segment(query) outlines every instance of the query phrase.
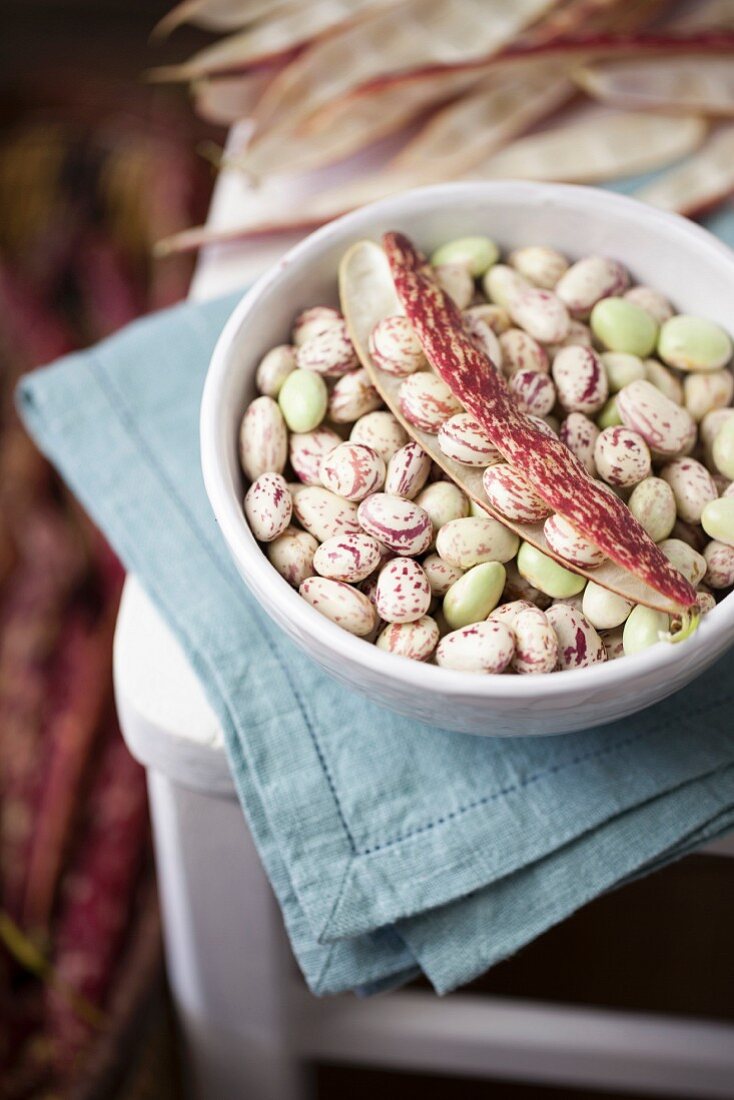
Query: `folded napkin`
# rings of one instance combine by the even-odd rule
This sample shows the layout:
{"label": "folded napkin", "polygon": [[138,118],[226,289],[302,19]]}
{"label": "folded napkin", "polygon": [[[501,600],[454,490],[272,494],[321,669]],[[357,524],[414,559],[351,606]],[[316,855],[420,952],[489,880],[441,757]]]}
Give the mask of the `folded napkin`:
{"label": "folded napkin", "polygon": [[422,970],[440,993],[468,981],[603,891],[685,852],[734,826],[734,652],[672,699],[625,721],[585,732],[550,738],[495,739],[460,735],[423,725],[380,708],[329,679],[278,630],[250,597],[229,560],[205,495],[199,468],[198,411],[210,351],[237,297],[203,305],[185,305],[136,323],[103,344],[26,377],[19,391],[19,407],[30,431],[147,590],[182,644],[223,726],[230,765],[247,820],[279,901],[298,961],[313,992],[372,991],[402,983]]}

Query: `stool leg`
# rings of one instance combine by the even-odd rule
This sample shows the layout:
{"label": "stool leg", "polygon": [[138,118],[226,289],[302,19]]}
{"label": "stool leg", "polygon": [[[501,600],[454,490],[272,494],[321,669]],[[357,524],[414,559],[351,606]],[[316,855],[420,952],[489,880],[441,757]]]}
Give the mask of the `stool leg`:
{"label": "stool leg", "polygon": [[295,988],[292,959],[279,913],[236,799],[212,796],[178,785],[159,772],[149,769],[148,779],[169,978],[184,1043],[185,1079],[193,1100],[304,1100],[307,1095],[306,1072],[289,1046],[289,989]]}

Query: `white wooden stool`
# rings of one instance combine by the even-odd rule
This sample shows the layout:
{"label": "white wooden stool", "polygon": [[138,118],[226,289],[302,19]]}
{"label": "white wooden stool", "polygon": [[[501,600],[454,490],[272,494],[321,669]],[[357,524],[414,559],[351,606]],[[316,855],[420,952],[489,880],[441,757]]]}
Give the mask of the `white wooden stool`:
{"label": "white wooden stool", "polygon": [[[424,992],[397,992],[364,1001],[348,996],[318,1000],[308,993],[295,967],[276,905],[250,837],[229,776],[217,721],[180,647],[133,577],[126,584],[115,639],[114,677],[119,714],[127,744],[147,770],[169,978],[182,1036],[191,1100],[305,1100],[308,1088],[306,1066],[316,1060],[461,1075],[685,1096],[734,1098],[734,1027],[655,1016],[456,994],[443,1000]],[[292,237],[248,243],[244,249],[209,249],[201,258],[191,296],[208,297],[245,285],[292,243]],[[268,201],[249,192],[237,174],[221,173],[209,220],[216,225],[231,223],[245,203]],[[707,849],[734,855],[734,837]],[[279,193],[294,185],[278,180]]]}

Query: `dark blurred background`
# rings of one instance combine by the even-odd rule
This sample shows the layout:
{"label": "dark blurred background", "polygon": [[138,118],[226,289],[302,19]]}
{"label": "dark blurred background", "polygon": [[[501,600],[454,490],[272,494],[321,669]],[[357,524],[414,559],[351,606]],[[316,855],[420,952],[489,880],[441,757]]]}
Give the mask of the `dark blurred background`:
{"label": "dark blurred background", "polygon": [[[4,0],[0,42],[0,1096],[8,1099],[178,1096],[174,1029],[167,1011],[143,772],[127,753],[117,727],[111,692],[111,644],[123,573],[117,560],[23,433],[13,410],[13,388],[20,373],[100,339],[139,315],[185,297],[193,262],[188,256],[152,261],[152,242],[204,219],[213,180],[209,164],[197,150],[223,135],[195,118],[184,89],[148,85],[140,76],[147,67],[186,57],[209,36],[183,27],[169,42],[150,44],[149,32],[169,5],[163,0]],[[513,996],[732,1019],[734,896],[731,860],[697,855],[592,905],[477,983],[475,990]],[[314,1074],[319,1097],[432,1097],[592,1097],[586,1093],[321,1067]]]}

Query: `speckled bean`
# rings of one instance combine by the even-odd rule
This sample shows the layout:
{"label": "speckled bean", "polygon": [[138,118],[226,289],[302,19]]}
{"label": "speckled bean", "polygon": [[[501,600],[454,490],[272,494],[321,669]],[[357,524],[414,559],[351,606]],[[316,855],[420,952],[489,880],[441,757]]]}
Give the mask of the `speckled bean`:
{"label": "speckled bean", "polygon": [[697,602],[701,616],[705,615],[712,610],[716,605],[716,600],[712,593],[705,589],[699,587],[697,590]]}
{"label": "speckled bean", "polygon": [[336,308],[325,306],[315,306],[303,310],[296,318],[293,325],[291,337],[293,345],[300,346],[312,337],[323,332],[331,327],[340,330],[344,319],[341,314]]}
{"label": "speckled bean", "polygon": [[556,392],[554,384],[549,375],[532,370],[525,369],[516,371],[510,379],[509,387],[518,406],[523,412],[542,417],[550,413],[556,403]]}
{"label": "speckled bean", "polygon": [[546,611],[546,616],[558,639],[558,654],[557,667],[563,670],[583,668],[606,661],[607,657],[605,646],[596,629],[586,616],[571,606],[560,604],[555,604]]}
{"label": "speckled bean", "polygon": [[517,552],[519,544],[518,536],[498,521],[487,515],[483,518],[467,517],[453,520],[443,525],[438,531],[436,538],[436,551],[443,560],[462,569],[467,569],[480,563],[493,561],[505,563],[511,560]]}
{"label": "speckled bean", "polygon": [[429,616],[425,616],[414,622],[406,623],[390,623],[381,631],[375,643],[380,650],[418,661],[426,661],[431,657],[439,641],[439,628],[435,620]]}
{"label": "speckled bean", "polygon": [[659,356],[667,365],[686,371],[709,371],[721,369],[730,361],[732,354],[732,343],[730,337],[720,326],[709,320],[684,314],[680,314],[665,321],[661,327],[657,346]]}
{"label": "speckled bean", "polygon": [[293,511],[300,524],[321,543],[336,535],[359,533],[360,527],[357,517],[357,506],[325,488],[317,486],[303,486],[293,499]]}
{"label": "speckled bean", "polygon": [[495,674],[503,672],[510,662],[514,651],[514,635],[503,623],[489,620],[455,630],[441,639],[436,652],[436,661],[439,666],[459,671],[489,674]]}
{"label": "speckled bean", "polygon": [[426,367],[426,359],[419,341],[407,317],[400,315],[393,315],[383,319],[376,324],[369,337],[369,352],[376,365],[382,370],[389,374],[400,377],[406,377],[416,371]]}
{"label": "speckled bean", "polygon": [[489,324],[469,311],[463,313],[465,329],[475,345],[485,354],[496,369],[501,370],[503,362],[503,352],[497,336]]}
{"label": "speckled bean", "polygon": [[417,621],[428,613],[432,595],[428,580],[420,564],[411,558],[397,557],[388,562],[379,573],[376,591],[375,604],[380,618],[387,622],[407,623]]}
{"label": "speckled bean", "polygon": [[521,675],[549,673],[555,669],[558,658],[558,638],[546,614],[536,607],[529,609],[521,609],[513,618],[511,627],[515,640],[515,651],[511,664],[513,671]]}
{"label": "speckled bean", "polygon": [[443,613],[447,623],[452,630],[485,620],[498,602],[503,590],[506,576],[504,566],[496,561],[489,561],[472,566],[450,587],[443,600]]}
{"label": "speckled bean", "polygon": [[682,453],[695,437],[696,431],[695,423],[687,410],[675,404],[647,380],[638,380],[623,388],[616,396],[617,409],[624,425],[640,434],[652,451],[663,456],[674,456]]}
{"label": "speckled bean", "polygon": [[601,564],[605,559],[605,555],[601,550],[582,535],[578,531],[570,522],[560,515],[554,514],[547,518],[544,525],[544,534],[550,548],[553,552],[570,564],[585,568],[593,568]]}
{"label": "speckled bean", "polygon": [[436,375],[428,371],[422,371],[407,377],[400,387],[398,398],[400,410],[409,423],[427,432],[434,434],[438,432],[442,424],[450,417],[461,411],[461,406],[454,396],[446,383]]}
{"label": "speckled bean", "polygon": [[511,322],[508,312],[504,307],[491,303],[484,303],[470,307],[464,311],[464,316],[478,319],[485,322],[498,337],[510,328]]}
{"label": "speckled bean", "polygon": [[287,435],[285,422],[277,403],[270,396],[261,396],[253,401],[248,407],[242,419],[239,437],[239,450],[241,464],[245,474],[250,481],[254,481],[262,474],[267,472],[282,473],[285,466],[287,455]]}
{"label": "speckled bean", "polygon": [[569,265],[565,257],[555,249],[544,246],[528,246],[512,251],[508,257],[509,264],[529,282],[534,285],[544,289],[553,289],[568,269]]}
{"label": "speckled bean", "polygon": [[416,503],[427,512],[431,520],[434,533],[450,521],[465,517],[469,514],[469,501],[465,494],[452,482],[441,480],[429,484],[422,490],[416,498]]}
{"label": "speckled bean", "polygon": [[586,583],[586,579],[568,570],[527,542],[522,542],[517,557],[517,569],[532,585],[553,598],[563,598],[572,596],[582,591]]}
{"label": "speckled bean", "polygon": [[406,498],[411,500],[415,498],[427,481],[431,468],[431,458],[417,442],[411,441],[393,454],[388,464],[385,482],[385,491],[390,494]]}
{"label": "speckled bean", "polygon": [[702,581],[706,572],[706,562],[704,556],[696,551],[693,547],[683,540],[676,538],[668,538],[658,543],[659,547],[671,563],[694,587]]}
{"label": "speckled bean", "polygon": [[674,494],[678,516],[687,523],[696,524],[700,523],[702,511],[706,504],[718,497],[718,492],[712,476],[703,464],[692,458],[686,457],[668,462],[660,471],[660,477],[668,483]]}
{"label": "speckled bean", "polygon": [[342,442],[340,437],[329,428],[320,427],[310,432],[290,434],[289,451],[290,462],[296,475],[300,481],[308,485],[321,485],[320,471],[323,458]]}
{"label": "speckled bean", "polygon": [[393,414],[387,411],[379,410],[368,414],[360,418],[354,425],[350,433],[350,441],[367,445],[377,452],[383,460],[387,464],[394,453],[408,442],[408,438],[406,432]]}
{"label": "speckled bean", "polygon": [[298,588],[305,579],[314,575],[313,559],[319,544],[314,535],[290,525],[283,533],[266,546],[266,552],[269,560],[278,573],[288,581],[293,587]]}
{"label": "speckled bean", "polygon": [[260,393],[276,399],[284,380],[296,368],[296,348],[291,345],[281,345],[271,349],[261,360],[256,371],[256,385]]}
{"label": "speckled bean", "polygon": [[707,568],[704,580],[709,587],[717,590],[732,587],[734,583],[734,547],[730,546],[719,540],[712,540],[706,547],[703,555],[706,561]]}
{"label": "speckled bean", "polygon": [[659,291],[646,285],[637,285],[632,287],[622,295],[625,299],[646,310],[657,324],[661,325],[673,315],[673,309],[670,303]]}
{"label": "speckled bean", "polygon": [[371,448],[363,444],[344,442],[326,454],[322,460],[320,470],[321,481],[323,486],[339,496],[351,501],[359,502],[369,495],[381,489],[384,484],[386,471],[382,458]]}
{"label": "speckled bean", "polygon": [[607,661],[615,660],[625,656],[623,640],[623,628],[620,627],[613,630],[601,631],[600,636],[604,645],[607,657]]}
{"label": "speckled bean", "polygon": [[589,580],[583,593],[582,607],[583,613],[589,623],[598,629],[613,629],[620,626],[625,622],[633,607],[633,602]]}
{"label": "speckled bean", "polygon": [[383,551],[376,539],[361,532],[357,534],[338,535],[328,539],[319,546],[314,555],[313,564],[315,570],[319,575],[332,579],[352,583],[356,583],[365,579],[379,566]]}
{"label": "speckled bean", "polygon": [[676,506],[674,494],[668,483],[659,477],[647,477],[636,485],[627,502],[632,515],[636,518],[653,541],[658,542],[670,535],[676,520]]}
{"label": "speckled bean", "polygon": [[553,291],[532,287],[527,287],[510,293],[506,306],[513,322],[541,343],[558,344],[568,335],[570,320],[567,308]]}
{"label": "speckled bean", "polygon": [[615,426],[604,429],[596,440],[594,455],[598,476],[611,485],[627,488],[636,485],[651,473],[651,458],[649,448],[639,433],[628,428]]}
{"label": "speckled bean", "polygon": [[701,421],[705,415],[716,409],[729,405],[734,394],[734,373],[728,369],[703,373],[688,373],[683,381],[684,397],[684,403],[694,420]]}
{"label": "speckled bean", "polygon": [[297,367],[331,378],[337,378],[359,367],[359,363],[347,330],[345,321],[332,323],[325,329],[310,336],[297,346],[296,359]]}
{"label": "speckled bean", "polygon": [[588,317],[595,304],[601,299],[622,293],[629,285],[629,278],[623,266],[614,260],[597,256],[589,256],[571,265],[556,285],[556,293],[566,306],[573,317],[584,319]]}
{"label": "speckled bean", "polygon": [[594,458],[594,447],[600,430],[585,414],[577,412],[572,412],[565,418],[560,428],[560,438],[573,453],[591,476],[596,476],[596,466]]}
{"label": "speckled bean", "polygon": [[359,369],[343,376],[336,382],[329,396],[328,409],[328,416],[335,424],[352,424],[363,416],[380,408],[382,400],[377,390],[373,387],[365,370]]}
{"label": "speckled bean", "polygon": [[483,467],[502,460],[501,456],[477,421],[469,413],[461,412],[444,421],[439,430],[437,440],[440,450],[449,458],[465,465]]}
{"label": "speckled bean", "polygon": [[456,581],[464,574],[462,569],[445,561],[436,553],[431,553],[423,560],[422,565],[429,582],[433,596],[442,598]]}
{"label": "speckled bean", "polygon": [[376,623],[376,612],[370,600],[361,592],[345,583],[318,576],[313,576],[303,581],[299,588],[299,594],[316,610],[330,620],[356,636],[363,637],[371,633]]}
{"label": "speckled bean", "polygon": [[527,369],[546,374],[550,371],[550,363],[547,351],[532,337],[519,328],[511,328],[499,335],[499,342],[502,352],[503,373],[510,378],[517,371]]}
{"label": "speckled bean", "polygon": [[608,396],[608,385],[606,372],[600,358],[593,349],[574,345],[561,349],[553,361],[552,374],[560,404],[569,412],[579,412],[587,414],[598,412],[603,406]]}
{"label": "speckled bean", "polygon": [[397,496],[384,493],[375,493],[362,501],[358,510],[358,519],[363,529],[391,550],[401,556],[419,555],[428,549],[433,539],[433,530],[430,514],[416,503]]}
{"label": "speckled bean", "polygon": [[263,473],[255,480],[247,491],[244,501],[244,511],[251,530],[257,541],[270,542],[282,534],[290,524],[292,512],[292,499],[285,480],[279,473]]}
{"label": "speckled bean", "polygon": [[507,520],[525,522],[535,522],[546,518],[553,511],[537,494],[526,476],[506,462],[487,467],[483,475],[483,485],[489,501]]}

